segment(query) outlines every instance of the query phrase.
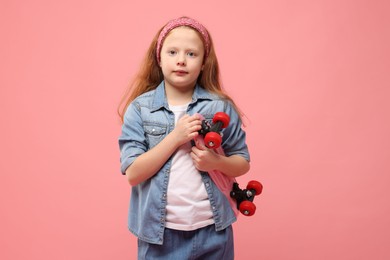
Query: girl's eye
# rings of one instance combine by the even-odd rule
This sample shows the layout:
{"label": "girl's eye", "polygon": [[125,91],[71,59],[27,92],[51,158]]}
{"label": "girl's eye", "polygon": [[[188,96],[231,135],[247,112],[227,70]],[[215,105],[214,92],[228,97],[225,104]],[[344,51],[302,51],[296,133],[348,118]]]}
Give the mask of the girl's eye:
{"label": "girl's eye", "polygon": [[172,50],[170,50],[169,53],[169,55],[175,55],[176,53],[176,51]]}
{"label": "girl's eye", "polygon": [[193,57],[197,56],[196,55],[194,52],[190,52],[189,51],[188,56]]}

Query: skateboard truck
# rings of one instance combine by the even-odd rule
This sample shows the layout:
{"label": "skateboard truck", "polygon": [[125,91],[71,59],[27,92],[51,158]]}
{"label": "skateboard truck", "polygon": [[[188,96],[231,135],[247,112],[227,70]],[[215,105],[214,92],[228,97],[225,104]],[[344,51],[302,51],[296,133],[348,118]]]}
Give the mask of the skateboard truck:
{"label": "skateboard truck", "polygon": [[203,136],[204,138],[204,142],[206,147],[212,149],[216,149],[221,146],[222,140],[222,135],[221,131],[222,129],[227,127],[229,123],[230,119],[229,115],[223,112],[217,112],[214,116],[212,120],[212,124],[211,124],[205,120],[202,120],[201,130],[199,130],[199,134]]}
{"label": "skateboard truck", "polygon": [[247,216],[251,216],[255,213],[256,209],[256,207],[254,203],[253,204],[254,197],[261,194],[263,187],[261,183],[257,181],[251,180],[247,185],[246,189],[243,189],[243,190],[239,188],[239,184],[237,182],[233,183],[233,188],[231,192],[230,191],[230,196],[236,200],[237,204],[237,208],[243,215]]}

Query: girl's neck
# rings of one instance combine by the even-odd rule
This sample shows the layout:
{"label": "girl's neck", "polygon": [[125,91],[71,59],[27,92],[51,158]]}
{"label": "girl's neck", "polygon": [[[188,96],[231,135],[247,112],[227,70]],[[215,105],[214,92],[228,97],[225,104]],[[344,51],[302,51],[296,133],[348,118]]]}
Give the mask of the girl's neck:
{"label": "girl's neck", "polygon": [[194,89],[194,87],[192,88],[177,88],[167,85],[169,86],[166,85],[165,89],[167,100],[170,105],[184,105],[189,103],[192,101],[192,97]]}

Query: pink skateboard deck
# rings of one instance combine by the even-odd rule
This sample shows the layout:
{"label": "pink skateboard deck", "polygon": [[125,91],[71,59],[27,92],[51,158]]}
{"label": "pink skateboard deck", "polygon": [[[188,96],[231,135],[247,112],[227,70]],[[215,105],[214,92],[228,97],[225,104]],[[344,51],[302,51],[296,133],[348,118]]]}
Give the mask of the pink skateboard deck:
{"label": "pink skateboard deck", "polygon": [[[237,216],[239,212],[237,208],[237,202],[230,196],[230,192],[231,192],[233,187],[233,183],[236,183],[235,178],[227,176],[221,172],[216,170],[213,170],[208,172],[210,176],[213,181],[217,186],[221,192],[225,195],[229,202],[236,216]],[[202,149],[202,147],[205,147],[204,139],[202,135],[198,135],[194,140],[195,144],[198,148]],[[221,146],[217,148],[212,150],[221,155],[225,155]],[[204,120],[204,117],[200,115],[201,116],[201,120]]]}

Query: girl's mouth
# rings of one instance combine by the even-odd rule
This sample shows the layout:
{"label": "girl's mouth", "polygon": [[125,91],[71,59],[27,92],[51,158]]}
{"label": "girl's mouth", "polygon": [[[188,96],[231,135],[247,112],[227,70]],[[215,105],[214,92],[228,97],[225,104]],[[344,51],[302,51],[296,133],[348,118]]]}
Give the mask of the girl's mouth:
{"label": "girl's mouth", "polygon": [[173,72],[177,75],[182,76],[188,74],[188,72],[183,70],[176,70]]}

